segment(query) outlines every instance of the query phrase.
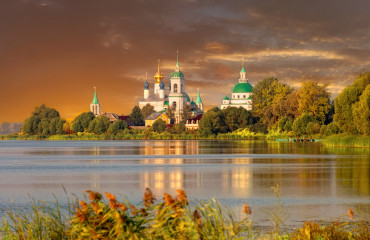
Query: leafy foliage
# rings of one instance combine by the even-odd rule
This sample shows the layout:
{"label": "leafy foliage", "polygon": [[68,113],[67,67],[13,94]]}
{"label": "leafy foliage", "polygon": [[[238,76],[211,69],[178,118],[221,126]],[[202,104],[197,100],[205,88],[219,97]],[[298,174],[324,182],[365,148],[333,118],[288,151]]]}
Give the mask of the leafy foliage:
{"label": "leafy foliage", "polygon": [[[362,133],[364,134],[368,133],[369,125],[369,108],[370,104],[368,98],[369,100],[369,90],[365,91],[370,83],[370,72],[366,72],[366,73],[359,75],[356,81],[350,86],[345,88],[338,96],[335,100],[335,110],[334,121],[337,122],[342,130],[347,133],[354,134]],[[367,109],[363,112],[365,116],[360,116],[362,110]],[[367,129],[367,130],[363,128],[364,124]],[[356,116],[355,123],[354,122],[354,116]],[[364,97],[360,96],[364,93]]]}
{"label": "leafy foliage", "polygon": [[95,115],[91,112],[86,112],[79,114],[72,122],[72,129],[75,133],[87,131],[88,128],[91,121],[95,119]]}
{"label": "leafy foliage", "polygon": [[117,134],[122,131],[126,129],[128,129],[128,125],[125,121],[119,120],[116,121],[112,124],[109,126],[109,132],[113,134]]}
{"label": "leafy foliage", "polygon": [[148,104],[145,105],[141,110],[143,117],[144,121],[151,113],[155,112],[154,109],[154,107],[148,103]]}
{"label": "leafy foliage", "polygon": [[157,132],[160,133],[164,132],[166,128],[167,123],[165,122],[167,121],[165,121],[160,118],[158,118],[153,124],[151,128],[152,130]]}
{"label": "leafy foliage", "polygon": [[59,112],[55,109],[46,107],[47,106],[43,104],[38,107],[36,107],[31,116],[24,121],[22,128],[22,132],[28,134],[53,135],[54,134],[61,133],[65,120],[60,118]]}
{"label": "leafy foliage", "polygon": [[325,86],[319,86],[317,82],[308,81],[303,83],[301,88],[299,89],[297,94],[298,96],[298,103],[299,105],[298,110],[300,114],[312,114],[317,121],[321,124],[325,123],[329,117],[329,113],[331,112],[330,97],[329,93],[326,91]]}
{"label": "leafy foliage", "polygon": [[142,125],[144,121],[144,117],[139,106],[135,106],[132,110],[131,114],[130,115],[130,121],[134,123],[136,125]]}
{"label": "leafy foliage", "polygon": [[88,129],[89,132],[92,132],[96,134],[102,134],[106,132],[109,128],[110,124],[110,119],[102,115],[96,118],[90,122]]}

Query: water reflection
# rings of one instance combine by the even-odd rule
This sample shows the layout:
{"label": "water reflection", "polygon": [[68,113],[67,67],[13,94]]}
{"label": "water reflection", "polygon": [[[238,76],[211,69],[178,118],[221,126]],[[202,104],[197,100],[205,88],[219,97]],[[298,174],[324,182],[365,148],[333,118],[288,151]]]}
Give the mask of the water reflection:
{"label": "water reflection", "polygon": [[370,209],[370,172],[369,151],[361,149],[335,150],[316,143],[287,143],[256,141],[89,141],[71,142],[3,141],[0,145],[0,201],[8,205],[10,196],[17,202],[27,201],[27,192],[41,199],[52,199],[52,191],[60,200],[65,198],[61,185],[65,186],[68,191],[81,196],[82,191],[91,189],[103,192],[107,191],[117,194],[125,194],[132,201],[140,202],[144,188],[149,187],[160,198],[165,191],[174,194],[176,189],[185,189],[191,199],[209,199],[214,197],[231,206],[240,206],[246,201],[257,209],[257,215],[262,214],[258,207],[264,208],[274,203],[272,186],[279,184],[283,196],[282,200],[294,213],[299,212],[295,220],[299,221],[310,216],[321,216],[323,208],[327,210],[324,216],[333,217],[344,214],[347,207],[360,204]]}

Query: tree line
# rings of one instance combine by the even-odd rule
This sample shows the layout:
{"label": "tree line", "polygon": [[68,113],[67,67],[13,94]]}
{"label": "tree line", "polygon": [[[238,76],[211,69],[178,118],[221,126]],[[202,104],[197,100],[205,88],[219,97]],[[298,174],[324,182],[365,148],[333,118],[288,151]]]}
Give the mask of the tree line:
{"label": "tree line", "polygon": [[[325,85],[321,85],[317,82],[305,81],[299,89],[295,89],[291,86],[280,82],[277,78],[271,77],[263,79],[254,86],[252,94],[252,112],[242,108],[229,107],[222,110],[216,107],[207,111],[200,120],[197,134],[205,137],[222,133],[228,133],[240,129],[247,129],[252,132],[266,134],[271,131],[277,131],[297,136],[305,136],[318,134],[325,135],[343,133],[370,136],[370,71],[359,75],[353,84],[347,87],[332,101]],[[129,128],[127,122],[120,120],[111,123],[107,117],[103,116],[96,117],[90,112],[81,113],[70,122],[62,118],[57,110],[42,105],[35,108],[30,117],[24,121],[21,132],[25,134],[38,135],[72,134],[77,133],[112,134],[127,132]],[[128,120],[136,126],[144,125],[144,121],[151,113],[155,112],[153,106],[148,104],[141,109],[137,105],[133,108]],[[185,122],[183,121],[169,128],[162,119],[158,119],[149,130],[159,133],[165,132],[179,134],[186,132]],[[186,108],[183,114],[184,119],[190,118],[191,114],[190,108]],[[173,110],[169,107],[166,113],[171,119],[174,115]]]}

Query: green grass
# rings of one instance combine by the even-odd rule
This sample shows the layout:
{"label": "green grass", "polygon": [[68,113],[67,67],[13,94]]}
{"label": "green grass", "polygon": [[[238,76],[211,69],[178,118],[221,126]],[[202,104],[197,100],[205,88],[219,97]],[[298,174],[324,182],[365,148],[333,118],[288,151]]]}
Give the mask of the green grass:
{"label": "green grass", "polygon": [[370,146],[370,137],[368,136],[361,136],[349,135],[340,134],[336,135],[332,135],[324,138],[323,141],[324,145],[328,146],[345,147],[362,147],[369,148]]}

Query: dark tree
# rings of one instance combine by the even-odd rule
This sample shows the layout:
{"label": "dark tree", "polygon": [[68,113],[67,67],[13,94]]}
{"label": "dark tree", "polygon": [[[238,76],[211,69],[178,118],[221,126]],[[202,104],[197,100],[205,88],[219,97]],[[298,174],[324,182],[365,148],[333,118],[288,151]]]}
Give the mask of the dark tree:
{"label": "dark tree", "polygon": [[148,104],[145,105],[141,110],[143,117],[144,121],[151,113],[155,112],[154,109],[154,107],[148,103]]}
{"label": "dark tree", "polygon": [[140,109],[139,106],[135,106],[132,110],[132,111],[130,115],[130,121],[134,123],[137,127],[137,125],[142,125],[144,121],[144,118]]}
{"label": "dark tree", "polygon": [[161,133],[166,129],[166,125],[167,125],[165,121],[159,118],[153,123],[153,124],[151,128],[154,132],[155,131],[159,133]]}
{"label": "dark tree", "polygon": [[23,124],[22,131],[23,132],[29,134],[40,134],[47,135],[51,134],[49,130],[49,125],[52,119],[58,118],[59,120],[60,116],[59,113],[56,109],[46,107],[44,104],[40,106],[35,108],[35,109],[32,113],[31,117],[26,119]]}

